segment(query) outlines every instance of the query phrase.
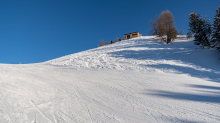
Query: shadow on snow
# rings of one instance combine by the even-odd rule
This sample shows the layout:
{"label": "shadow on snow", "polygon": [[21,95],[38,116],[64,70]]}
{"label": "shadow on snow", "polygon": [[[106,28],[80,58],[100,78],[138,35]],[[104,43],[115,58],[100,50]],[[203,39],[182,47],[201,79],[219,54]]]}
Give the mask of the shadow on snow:
{"label": "shadow on snow", "polygon": [[[136,41],[135,45],[129,46],[128,45],[129,48],[134,47],[132,48],[137,48],[137,50],[125,50],[107,53],[113,57],[120,58],[139,60],[168,60],[177,61],[187,66],[184,66],[172,64],[171,64],[164,62],[161,65],[161,62],[156,64],[141,64],[143,65],[154,68],[168,70],[173,70],[178,72],[176,73],[182,73],[187,74],[194,77],[203,78],[207,78],[211,81],[220,82],[220,71],[217,69],[220,68],[220,65],[216,66],[216,68],[211,67],[206,65],[206,63],[202,61],[209,61],[202,55],[205,55],[201,53],[206,53],[206,51],[204,50],[196,50],[191,47],[194,46],[192,42],[176,42],[168,45],[156,42],[152,42],[152,39],[146,40]],[[138,47],[143,47],[148,48],[145,50],[138,50]],[[214,55],[211,60],[215,59],[219,59],[215,56]],[[210,57],[210,54],[206,54],[207,57]],[[188,65],[192,66],[194,67],[188,67],[190,66]],[[190,45],[188,44],[191,43]]]}
{"label": "shadow on snow", "polygon": [[203,102],[216,103],[220,103],[219,93],[218,95],[200,95],[196,94],[184,93],[173,92],[167,91],[159,91],[151,90],[151,91],[150,95],[149,93],[143,93],[143,94],[156,96],[168,98],[179,100],[185,100],[192,101]]}
{"label": "shadow on snow", "polygon": [[[142,93],[146,95],[151,95],[161,97],[169,98],[179,100],[183,100],[194,101],[201,102],[216,103],[220,103],[220,97],[219,99],[220,93],[220,87],[213,86],[199,85],[191,84],[187,84],[186,87],[189,87],[194,89],[192,90],[197,90],[199,92],[203,92],[203,94],[202,95],[189,93],[172,92],[170,91],[153,90],[150,90],[150,93]],[[210,91],[207,91],[208,90]]]}

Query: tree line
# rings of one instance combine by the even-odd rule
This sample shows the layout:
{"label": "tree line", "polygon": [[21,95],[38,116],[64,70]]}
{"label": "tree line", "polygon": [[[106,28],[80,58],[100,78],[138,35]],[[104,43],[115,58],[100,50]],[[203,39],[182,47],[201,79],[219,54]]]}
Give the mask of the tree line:
{"label": "tree line", "polygon": [[113,42],[112,39],[109,43],[109,41],[103,42],[105,41],[100,39],[99,42],[99,47],[102,46],[103,46],[115,43],[121,41],[121,38],[120,40],[117,36],[116,38]]}
{"label": "tree line", "polygon": [[[203,46],[203,48],[216,48],[219,52],[220,50],[220,5],[216,11],[216,15],[215,16],[212,24],[205,18],[207,17],[203,18],[198,14],[194,12],[191,13],[189,19],[189,31],[187,34],[187,38],[195,37],[194,38],[194,44]],[[152,28],[150,32],[151,35],[155,35],[162,38],[160,39],[168,44],[175,40],[177,38],[178,32],[176,29],[174,19],[171,12],[168,10],[162,12],[161,13],[158,18],[157,16],[156,16],[153,21],[150,22]]]}
{"label": "tree line", "polygon": [[217,10],[212,24],[211,23],[210,21],[205,18],[207,17],[203,18],[197,13],[193,12],[190,14],[189,21],[190,19],[189,26],[190,28],[188,33],[186,34],[189,36],[194,36],[194,44],[198,45],[202,45],[204,49],[205,48],[216,48],[216,50],[220,51],[220,5]]}
{"label": "tree line", "polygon": [[[193,12],[190,14],[189,21],[189,31],[187,34],[187,38],[195,37],[194,38],[194,44],[203,46],[203,48],[216,48],[219,52],[220,50],[220,5],[217,10],[212,24],[205,18],[207,17],[203,18],[197,13]],[[149,34],[154,35],[161,38],[161,40],[167,44],[171,43],[171,42],[176,40],[178,34],[182,36],[183,32],[179,33],[176,29],[173,15],[172,14],[169,10],[167,10],[160,13],[159,17],[156,16],[153,21],[150,21],[151,29]],[[113,41],[109,42],[105,42],[102,40],[99,41],[100,45],[98,46],[102,46],[111,44],[122,40],[117,38],[119,37],[117,37],[113,43]]]}

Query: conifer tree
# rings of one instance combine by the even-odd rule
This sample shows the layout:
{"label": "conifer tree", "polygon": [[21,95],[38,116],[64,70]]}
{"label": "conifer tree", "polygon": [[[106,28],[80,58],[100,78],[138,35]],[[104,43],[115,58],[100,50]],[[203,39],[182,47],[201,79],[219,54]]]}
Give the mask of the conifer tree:
{"label": "conifer tree", "polygon": [[188,30],[191,32],[188,32],[192,34],[193,32],[193,34],[197,32],[197,25],[199,25],[198,21],[199,23],[199,17],[200,15],[194,12],[193,11],[190,15],[189,20],[190,20],[189,25],[190,29]]}
{"label": "conifer tree", "polygon": [[190,19],[189,17],[190,22],[189,23],[190,29],[189,29],[194,36],[194,40],[197,45],[201,44],[205,47],[210,46],[210,38],[209,40],[211,33],[211,25],[209,21],[207,19],[206,21],[206,16],[203,20],[201,16],[200,18],[200,15],[194,12],[193,11],[190,15]]}
{"label": "conifer tree", "polygon": [[220,49],[220,5],[216,11],[216,14],[213,21],[213,26],[212,39],[213,44],[214,43],[213,47],[217,47],[217,49]]}

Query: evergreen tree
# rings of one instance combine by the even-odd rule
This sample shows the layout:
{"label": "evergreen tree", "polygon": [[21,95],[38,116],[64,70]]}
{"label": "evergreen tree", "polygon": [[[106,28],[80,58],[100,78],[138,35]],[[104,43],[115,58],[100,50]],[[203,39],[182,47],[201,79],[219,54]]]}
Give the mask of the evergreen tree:
{"label": "evergreen tree", "polygon": [[213,44],[214,43],[213,47],[217,47],[217,49],[220,49],[220,5],[216,11],[216,14],[213,21],[213,26],[212,39]]}
{"label": "evergreen tree", "polygon": [[189,28],[190,33],[196,33],[197,31],[197,25],[199,25],[198,21],[199,23],[199,17],[200,15],[194,12],[193,11],[190,15],[189,20],[190,20],[189,24],[190,30]]}
{"label": "evergreen tree", "polygon": [[110,44],[111,44],[115,43],[111,40]]}
{"label": "evergreen tree", "polygon": [[200,15],[194,12],[193,11],[190,15],[190,19],[189,17],[190,22],[189,23],[190,29],[189,29],[194,36],[194,40],[196,45],[202,44],[204,47],[209,46],[210,46],[210,38],[209,40],[211,33],[211,25],[209,21],[207,19],[206,21],[206,16],[203,20],[201,16],[200,18]]}
{"label": "evergreen tree", "polygon": [[188,40],[192,38],[192,32],[188,32],[187,35],[187,37],[186,37]]}

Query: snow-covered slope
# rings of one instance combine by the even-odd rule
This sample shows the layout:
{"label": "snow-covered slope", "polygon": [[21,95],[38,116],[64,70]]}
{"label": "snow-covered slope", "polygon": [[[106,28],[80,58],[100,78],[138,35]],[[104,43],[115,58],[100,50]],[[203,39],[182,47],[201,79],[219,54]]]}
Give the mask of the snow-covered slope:
{"label": "snow-covered slope", "polygon": [[173,43],[168,45],[162,43],[155,39],[154,40],[154,36],[144,36],[120,42],[114,44],[93,49],[66,56],[56,59],[48,61],[43,64],[46,64],[64,66],[72,66],[86,68],[98,69],[103,68],[119,70],[131,70],[153,72],[153,71],[164,72],[177,72],[187,74],[191,76],[205,76],[209,75],[208,79],[209,78],[217,79],[219,74],[212,74],[215,73],[219,73],[220,67],[218,58],[220,57],[218,53],[213,50],[202,49],[195,45],[193,45],[193,40],[188,40],[180,39]]}
{"label": "snow-covered slope", "polygon": [[213,50],[201,49],[194,45],[192,41],[180,40],[168,45],[162,43],[154,40],[154,37],[147,36],[140,37],[85,51],[37,64],[19,65],[0,64],[0,123],[21,123],[25,122],[44,123],[85,123],[89,122],[93,123],[102,122],[114,123],[121,122],[143,123],[184,122],[220,122],[220,67],[219,54]]}

